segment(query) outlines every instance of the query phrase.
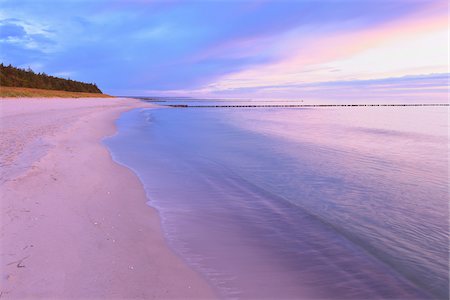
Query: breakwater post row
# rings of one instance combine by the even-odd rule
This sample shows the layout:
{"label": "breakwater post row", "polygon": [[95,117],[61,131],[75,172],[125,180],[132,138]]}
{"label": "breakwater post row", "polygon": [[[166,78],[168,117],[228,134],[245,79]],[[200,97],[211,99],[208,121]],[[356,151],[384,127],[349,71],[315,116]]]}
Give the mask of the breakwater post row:
{"label": "breakwater post row", "polygon": [[166,105],[173,108],[299,108],[322,107],[369,107],[392,106],[402,107],[411,106],[417,107],[424,106],[450,106],[450,103],[439,103],[435,104],[296,104],[268,105],[192,105],[180,104]]}

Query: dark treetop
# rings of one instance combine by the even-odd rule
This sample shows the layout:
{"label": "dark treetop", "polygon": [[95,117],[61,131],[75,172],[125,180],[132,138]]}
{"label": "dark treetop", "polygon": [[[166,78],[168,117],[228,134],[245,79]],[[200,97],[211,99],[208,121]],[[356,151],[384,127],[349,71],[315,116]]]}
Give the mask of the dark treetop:
{"label": "dark treetop", "polygon": [[36,73],[29,68],[26,70],[14,67],[10,65],[6,66],[1,63],[0,66],[0,86],[9,87],[18,87],[33,88],[53,90],[58,90],[76,92],[98,93],[102,93],[96,84],[82,82],[50,76],[44,73]]}

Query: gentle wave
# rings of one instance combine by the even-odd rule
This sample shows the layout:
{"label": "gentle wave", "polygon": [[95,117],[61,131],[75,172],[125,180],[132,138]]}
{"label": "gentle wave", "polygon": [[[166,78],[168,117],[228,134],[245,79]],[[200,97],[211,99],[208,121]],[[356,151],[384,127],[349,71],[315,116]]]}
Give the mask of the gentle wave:
{"label": "gentle wave", "polygon": [[[117,160],[131,168],[137,173],[145,186],[151,203],[161,214],[166,235],[172,246],[187,262],[205,274],[226,298],[290,297],[327,298],[448,298],[448,148],[446,110],[442,108],[392,109],[368,108],[364,110],[302,109],[278,111],[273,109],[232,111],[167,109],[132,111],[123,115],[118,122],[119,133],[106,142]],[[422,126],[405,124],[405,122],[422,122]]]}

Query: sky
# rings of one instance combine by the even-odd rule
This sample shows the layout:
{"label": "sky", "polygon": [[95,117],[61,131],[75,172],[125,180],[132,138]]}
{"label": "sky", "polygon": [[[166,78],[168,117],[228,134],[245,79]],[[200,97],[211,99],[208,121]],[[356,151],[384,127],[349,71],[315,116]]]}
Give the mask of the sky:
{"label": "sky", "polygon": [[269,99],[340,100],[390,100],[400,102],[447,102],[449,66],[448,59],[449,48],[448,2],[440,0],[333,0],[221,1],[87,0],[0,0],[0,60],[5,63],[57,76],[95,83],[106,93],[115,95]]}

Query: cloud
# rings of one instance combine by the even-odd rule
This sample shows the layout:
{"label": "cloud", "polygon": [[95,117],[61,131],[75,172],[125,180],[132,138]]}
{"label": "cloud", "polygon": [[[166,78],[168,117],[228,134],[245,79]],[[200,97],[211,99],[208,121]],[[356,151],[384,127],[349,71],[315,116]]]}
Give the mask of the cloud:
{"label": "cloud", "polygon": [[250,86],[239,88],[232,88],[225,90],[208,90],[198,91],[200,95],[203,93],[216,95],[218,97],[237,97],[235,96],[258,98],[283,99],[288,100],[294,99],[317,100],[329,100],[358,101],[362,102],[369,101],[420,102],[447,102],[448,86],[450,73],[441,73],[439,74],[431,74],[413,75],[398,77],[381,78],[362,80],[343,80],[316,82],[307,82],[292,84],[280,85]]}
{"label": "cloud", "polygon": [[[5,52],[2,56],[10,55],[14,53],[28,53],[30,50],[44,54],[50,52],[55,45],[55,41],[51,37],[52,35],[50,31],[46,30],[38,24],[32,24],[28,22],[24,22],[18,19],[5,19],[0,21],[0,45]],[[6,52],[8,50],[13,49],[15,50],[12,52]]]}
{"label": "cloud", "polygon": [[0,24],[0,40],[7,40],[11,38],[21,38],[25,36],[26,32],[23,27],[18,25],[4,22],[3,22],[1,23]]}
{"label": "cloud", "polygon": [[449,74],[445,73],[440,73],[438,74],[410,75],[399,77],[382,78],[363,80],[351,80],[335,81],[312,83],[301,85],[297,85],[301,87],[303,86],[318,87],[318,88],[325,87],[349,87],[365,89],[369,88],[386,89],[384,88],[397,89],[438,88],[440,89],[448,87],[449,78]]}
{"label": "cloud", "polygon": [[362,79],[396,77],[412,74],[423,73],[446,72],[448,68],[447,61],[447,47],[445,41],[448,40],[447,15],[441,6],[431,5],[404,18],[386,22],[378,26],[349,31],[337,32],[331,35],[320,35],[310,39],[303,34],[288,36],[280,41],[280,47],[294,51],[283,51],[279,59],[266,63],[253,66],[217,79],[207,87],[212,93],[249,88],[253,90],[259,87],[262,89],[268,86],[277,86],[284,89],[302,82],[339,81],[354,79]]}
{"label": "cloud", "polygon": [[[1,57],[4,62],[20,65],[36,65],[49,74],[74,74],[75,79],[97,82],[106,92],[114,90],[140,92],[150,91],[216,94],[249,90],[255,91],[259,87],[266,92],[288,93],[287,88],[297,89],[296,84],[390,77],[436,72],[443,65],[439,58],[434,59],[438,67],[434,71],[424,64],[433,58],[418,61],[408,60],[410,53],[384,63],[378,48],[375,54],[358,57],[367,50],[374,49],[389,40],[397,40],[398,47],[383,48],[389,55],[399,47],[415,45],[404,41],[406,31],[400,29],[409,27],[413,37],[418,28],[427,32],[433,27],[421,25],[435,19],[436,10],[447,12],[438,6],[446,1],[429,0],[391,1],[360,0],[238,1],[130,1],[116,0],[76,1],[24,0],[27,5],[18,5],[16,0],[0,0],[3,11],[0,16],[9,16],[0,24],[6,26],[0,38]],[[416,67],[390,73],[388,68],[399,66],[402,59],[404,65]],[[376,65],[380,70],[374,71],[360,62],[368,62],[377,57]],[[429,40],[433,48],[435,40]]]}

